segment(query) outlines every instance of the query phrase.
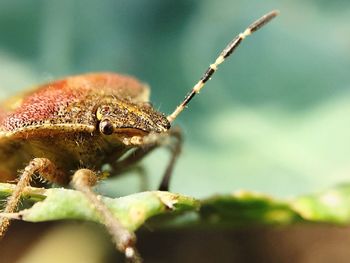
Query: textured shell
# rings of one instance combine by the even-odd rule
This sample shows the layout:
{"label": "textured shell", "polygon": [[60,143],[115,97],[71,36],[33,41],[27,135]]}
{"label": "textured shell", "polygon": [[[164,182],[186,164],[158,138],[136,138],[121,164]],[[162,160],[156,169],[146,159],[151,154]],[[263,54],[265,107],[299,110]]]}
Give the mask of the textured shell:
{"label": "textured shell", "polygon": [[[147,102],[149,98],[149,88],[132,77],[109,73],[94,73],[70,77],[43,85],[22,97],[11,99],[2,105],[2,109],[0,109],[0,136],[10,136],[24,130],[46,124],[62,123],[62,125],[71,123],[73,122],[82,126],[86,125],[93,124],[93,120],[89,120],[91,117],[91,109],[86,109],[90,105],[85,105],[86,101],[93,101],[108,96],[112,96],[129,100],[135,102]],[[69,119],[69,114],[60,111],[68,107],[74,114],[74,120]],[[59,119],[63,115],[66,119]],[[81,116],[86,113],[88,117]]]}
{"label": "textured shell", "polygon": [[92,167],[98,170],[112,155],[115,162],[127,150],[126,146],[118,142],[110,144],[107,137],[102,136],[99,132],[95,133],[96,125],[96,119],[95,108],[100,102],[111,98],[123,101],[128,101],[132,104],[145,104],[148,100],[149,91],[147,87],[133,78],[111,73],[97,73],[70,77],[43,85],[21,96],[12,98],[1,105],[0,112],[0,181],[13,180],[17,175],[17,171],[34,158],[46,158],[52,161],[60,171],[64,174],[58,183],[67,182],[72,171],[80,167]]}

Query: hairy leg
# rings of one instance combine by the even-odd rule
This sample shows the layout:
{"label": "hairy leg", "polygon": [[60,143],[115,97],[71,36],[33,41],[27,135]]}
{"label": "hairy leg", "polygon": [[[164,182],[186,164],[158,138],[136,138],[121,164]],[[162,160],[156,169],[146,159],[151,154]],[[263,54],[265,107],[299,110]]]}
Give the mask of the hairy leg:
{"label": "hairy leg", "polygon": [[100,215],[106,228],[112,237],[115,244],[118,250],[124,253],[127,259],[133,262],[140,262],[141,259],[135,247],[136,238],[135,234],[129,231],[124,227],[121,224],[113,215],[111,212],[101,200],[95,193],[91,188],[96,184],[98,179],[96,175],[93,171],[86,169],[81,169],[76,171],[72,179],[71,184],[74,188],[82,192],[89,200],[96,210]]}
{"label": "hairy leg", "polygon": [[[57,169],[55,165],[49,160],[45,158],[35,158],[27,165],[21,175],[20,174],[19,180],[11,196],[9,197],[3,212],[6,213],[13,213],[16,209],[19,203],[20,199],[25,187],[29,186],[34,174],[39,174],[43,179],[53,183],[64,183],[64,179],[67,177],[61,171]],[[3,217],[0,221],[0,239],[4,235],[10,223],[10,219]]]}

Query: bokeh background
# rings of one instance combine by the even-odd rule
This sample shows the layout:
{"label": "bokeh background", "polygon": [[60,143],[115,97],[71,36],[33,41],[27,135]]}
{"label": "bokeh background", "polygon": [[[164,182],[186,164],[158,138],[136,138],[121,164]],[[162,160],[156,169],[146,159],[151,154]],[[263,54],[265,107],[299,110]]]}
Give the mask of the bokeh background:
{"label": "bokeh background", "polygon": [[[185,141],[183,152],[175,169],[171,190],[197,197],[206,197],[216,193],[227,193],[240,189],[254,190],[281,197],[286,197],[320,190],[338,183],[350,181],[350,73],[350,2],[345,0],[323,1],[318,0],[216,1],[179,0],[175,1],[149,0],[128,1],[124,0],[106,0],[102,1],[84,0],[30,0],[26,1],[0,0],[0,98],[4,99],[14,93],[37,84],[69,75],[95,71],[113,71],[135,76],[152,87],[152,103],[162,112],[169,113],[173,110],[219,52],[234,35],[240,32],[256,18],[273,9],[280,9],[281,15],[265,28],[248,38],[240,47],[231,59],[224,64],[202,92],[176,122],[184,131]],[[119,196],[139,191],[142,183],[136,174],[111,180],[101,184],[100,191],[110,195]],[[168,158],[167,151],[159,150],[147,158],[144,163],[148,174],[148,189],[156,189]]]}

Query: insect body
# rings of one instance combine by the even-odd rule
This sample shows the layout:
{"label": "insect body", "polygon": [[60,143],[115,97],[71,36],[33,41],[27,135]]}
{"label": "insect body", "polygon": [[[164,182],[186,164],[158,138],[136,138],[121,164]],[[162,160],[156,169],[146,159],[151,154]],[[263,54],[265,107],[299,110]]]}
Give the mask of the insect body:
{"label": "insect body", "polygon": [[[167,140],[170,124],[165,115],[159,113],[152,108],[148,102],[149,89],[145,85],[130,77],[109,73],[99,73],[70,77],[42,86],[12,104],[14,107],[1,117],[0,146],[0,173],[2,180],[15,180],[17,170],[22,169],[24,163],[30,164],[25,168],[18,182],[18,197],[15,193],[8,202],[5,212],[12,212],[17,205],[19,196],[34,174],[38,173],[40,177],[51,183],[66,184],[72,180],[72,171],[82,168],[75,175],[73,182],[75,187],[87,193],[96,207],[103,210],[107,218],[112,217],[110,213],[103,208],[94,194],[90,190],[91,181],[96,182],[98,176],[92,170],[100,171],[103,164],[110,164],[116,174],[122,172],[130,167],[147,153]],[[130,244],[134,238],[132,234],[123,231],[124,238],[128,239]],[[125,245],[117,238],[116,242],[120,250],[126,250]],[[117,162],[127,151],[133,151],[131,155],[121,161]],[[6,226],[6,221],[2,224],[3,230]],[[159,134],[168,134],[165,138]]]}
{"label": "insect body", "polygon": [[103,164],[118,160],[128,149],[142,144],[142,137],[152,132],[157,133],[166,132],[171,125],[164,115],[153,110],[148,101],[148,88],[133,78],[110,73],[99,73],[71,77],[42,86],[16,103],[11,112],[1,118],[0,145],[0,173],[3,178],[13,179],[16,175],[16,171],[22,168],[23,163],[27,163],[34,158],[48,158],[62,172],[60,176],[53,179],[58,183],[69,183],[70,172],[78,167],[87,167],[99,170]]}
{"label": "insect body", "polygon": [[[18,177],[17,171],[22,169],[16,188],[7,203],[3,215],[14,212],[24,189],[30,182],[35,174],[49,182],[64,185],[69,183],[75,188],[83,192],[103,219],[119,250],[125,253],[127,257],[137,261],[138,257],[134,245],[135,235],[124,229],[92,191],[92,187],[97,181],[103,164],[111,165],[113,175],[119,174],[133,166],[155,148],[165,145],[170,147],[172,155],[160,185],[160,190],[167,190],[172,169],[180,151],[181,135],[178,129],[171,128],[172,123],[215,72],[218,66],[236,49],[243,39],[260,28],[277,15],[278,11],[272,11],[249,26],[245,31],[234,38],[221,53],[173,113],[167,116],[155,110],[148,102],[149,91],[147,86],[130,77],[109,73],[89,74],[71,77],[44,85],[26,95],[5,103],[0,111],[0,180],[5,182]],[[0,236],[4,233],[9,223],[7,218],[3,216],[0,226]]]}

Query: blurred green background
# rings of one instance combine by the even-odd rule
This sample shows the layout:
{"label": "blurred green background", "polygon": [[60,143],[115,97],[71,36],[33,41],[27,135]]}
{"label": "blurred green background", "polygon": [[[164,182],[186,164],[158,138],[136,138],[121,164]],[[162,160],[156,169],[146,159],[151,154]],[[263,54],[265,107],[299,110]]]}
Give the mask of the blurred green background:
{"label": "blurred green background", "polygon": [[[272,9],[280,9],[281,15],[268,26],[247,39],[232,58],[223,65],[213,79],[176,122],[184,130],[185,140],[183,152],[175,170],[171,190],[198,197],[244,189],[260,191],[284,197],[318,190],[350,179],[350,86],[350,2],[345,0],[329,1],[257,1],[209,1],[179,0],[175,1],[147,0],[132,1],[42,0],[15,1],[11,0],[0,0],[0,60],[1,100],[27,87],[69,75],[95,71],[115,71],[135,76],[152,87],[152,101],[156,107],[165,113],[170,113],[230,39],[257,18]],[[101,184],[101,190],[113,195],[123,195],[140,190],[140,178],[132,174]],[[149,189],[156,189],[168,158],[167,151],[159,150],[144,161],[149,177]]]}

